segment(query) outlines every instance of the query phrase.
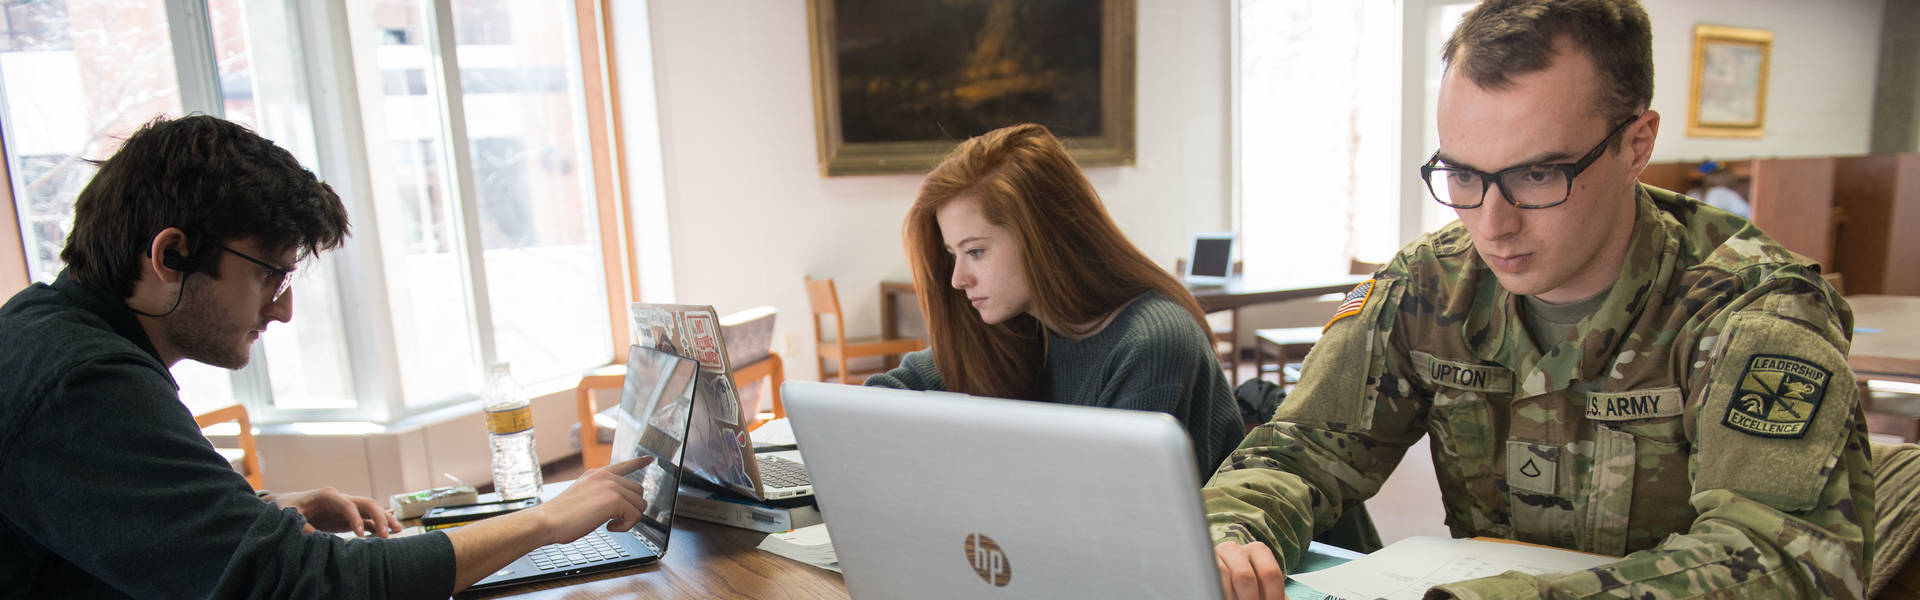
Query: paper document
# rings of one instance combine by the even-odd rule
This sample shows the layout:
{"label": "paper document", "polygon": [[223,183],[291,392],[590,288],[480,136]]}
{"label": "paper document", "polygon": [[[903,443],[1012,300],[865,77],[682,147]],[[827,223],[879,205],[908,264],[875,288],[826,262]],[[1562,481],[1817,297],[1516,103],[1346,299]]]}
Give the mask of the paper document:
{"label": "paper document", "polygon": [[756,447],[778,447],[795,446],[797,443],[789,419],[772,419],[763,423],[758,428],[751,430],[751,436]]}
{"label": "paper document", "polygon": [[[390,534],[388,539],[406,537],[419,534],[425,531],[421,526],[416,525],[404,527],[400,532]],[[351,531],[334,533],[336,536],[345,539],[360,539],[377,538],[377,534],[370,531],[366,536],[357,536]]]}
{"label": "paper document", "polygon": [[836,572],[841,572],[835,551],[832,546],[828,531],[824,523],[797,529],[783,533],[770,534],[759,544],[758,549],[824,569]]}
{"label": "paper document", "polygon": [[1535,575],[1574,572],[1613,562],[1616,558],[1542,547],[1462,539],[1446,539],[1431,537],[1412,537],[1393,544],[1379,551],[1337,566],[1292,576],[1296,580],[1332,596],[1347,598],[1376,598],[1418,600],[1433,586],[1516,571]]}
{"label": "paper document", "polygon": [[[1317,542],[1311,542],[1307,554],[1295,568],[1299,574],[1310,573],[1339,565],[1364,556],[1357,552]],[[1287,582],[1285,593],[1288,600],[1323,600],[1329,596],[1302,583],[1296,579]]]}

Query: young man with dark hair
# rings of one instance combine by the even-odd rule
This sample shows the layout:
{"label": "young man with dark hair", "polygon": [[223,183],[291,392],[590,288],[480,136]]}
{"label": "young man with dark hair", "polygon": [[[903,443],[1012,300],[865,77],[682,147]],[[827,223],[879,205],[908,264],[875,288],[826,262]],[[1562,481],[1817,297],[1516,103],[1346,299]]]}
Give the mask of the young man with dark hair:
{"label": "young man with dark hair", "polygon": [[0,433],[0,590],[28,597],[447,597],[540,545],[572,541],[611,521],[610,530],[631,527],[643,513],[640,486],[622,476],[645,464],[634,460],[587,473],[564,494],[534,508],[454,530],[388,540],[347,540],[314,530],[386,536],[400,524],[371,500],[325,489],[260,498],[209,444],[178,397],[169,368],[184,358],[236,370],[248,362],[250,346],[270,322],[292,319],[291,277],[299,261],[341,245],[349,231],[347,212],[335,193],[282,149],[238,125],[203,115],[148,123],[104,164],[76,201],[74,229],[61,256],[69,264],[52,285],[35,284],[0,308]]}
{"label": "young man with dark hair", "polygon": [[1652,110],[1651,34],[1647,16],[1634,0],[1489,0],[1470,11],[1448,41],[1438,109],[1439,149],[1420,170],[1434,199],[1454,209],[1460,220],[1406,247],[1336,313],[1307,362],[1301,383],[1271,421],[1252,432],[1203,489],[1224,586],[1234,598],[1283,598],[1285,570],[1298,564],[1311,537],[1376,492],[1410,445],[1429,435],[1448,525],[1456,537],[1488,536],[1624,557],[1595,569],[1567,574],[1507,574],[1439,586],[1427,597],[1520,598],[1860,597],[1868,571],[1875,500],[1863,416],[1847,360],[1852,313],[1811,263],[1792,254],[1740,217],[1636,181],[1651,156],[1660,116]]}

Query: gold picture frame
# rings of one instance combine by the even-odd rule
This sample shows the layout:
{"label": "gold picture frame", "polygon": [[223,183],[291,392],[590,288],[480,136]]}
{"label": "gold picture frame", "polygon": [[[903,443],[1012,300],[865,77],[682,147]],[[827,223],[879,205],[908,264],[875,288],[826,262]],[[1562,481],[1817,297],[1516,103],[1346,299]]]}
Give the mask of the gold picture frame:
{"label": "gold picture frame", "polygon": [[1767,88],[1773,33],[1765,30],[1705,25],[1694,27],[1694,47],[1687,133],[1693,137],[1738,137],[1757,138],[1764,136]]}
{"label": "gold picture frame", "polygon": [[961,141],[999,127],[1026,122],[1044,124],[1062,140],[1081,167],[1131,165],[1135,157],[1135,41],[1137,0],[1061,0],[1043,3],[1012,0],[926,3],[891,0],[807,0],[820,173],[829,176],[927,172]]}

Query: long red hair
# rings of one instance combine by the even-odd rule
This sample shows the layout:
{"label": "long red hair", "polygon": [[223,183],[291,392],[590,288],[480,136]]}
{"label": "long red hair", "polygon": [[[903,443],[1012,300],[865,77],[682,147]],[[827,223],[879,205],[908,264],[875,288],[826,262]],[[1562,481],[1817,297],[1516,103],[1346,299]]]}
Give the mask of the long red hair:
{"label": "long red hair", "polygon": [[[1211,341],[1212,332],[1199,305],[1181,282],[1131,244],[1105,209],[1093,187],[1058,140],[1043,125],[1025,124],[998,129],[963,142],[929,173],[906,219],[903,237],[929,333],[934,360],[948,391],[1003,398],[1035,399],[1045,356],[1045,327],[1064,334],[1084,334],[1115,310],[1149,290],[1158,290],[1188,310]],[[987,326],[970,306],[964,291],[950,287],[955,258],[946,251],[935,213],[947,203],[963,197],[978,202],[986,220],[1011,231],[1024,270],[1033,316],[1022,314],[996,325]]]}

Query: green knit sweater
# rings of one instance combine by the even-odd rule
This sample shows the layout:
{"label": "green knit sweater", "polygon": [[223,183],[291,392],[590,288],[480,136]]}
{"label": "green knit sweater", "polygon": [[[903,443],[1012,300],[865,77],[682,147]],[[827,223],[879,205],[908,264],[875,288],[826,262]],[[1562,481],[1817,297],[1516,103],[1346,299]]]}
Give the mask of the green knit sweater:
{"label": "green knit sweater", "polygon": [[[1203,481],[1212,474],[1245,435],[1237,404],[1205,332],[1186,309],[1159,292],[1148,292],[1130,303],[1106,328],[1086,339],[1074,341],[1049,331],[1041,401],[1075,405],[1158,411],[1170,414],[1184,426],[1194,443],[1196,466]],[[929,349],[907,354],[897,369],[868,378],[866,385],[915,390],[946,390]]]}

